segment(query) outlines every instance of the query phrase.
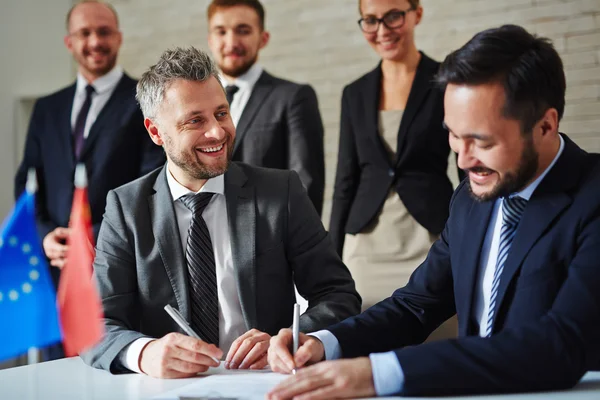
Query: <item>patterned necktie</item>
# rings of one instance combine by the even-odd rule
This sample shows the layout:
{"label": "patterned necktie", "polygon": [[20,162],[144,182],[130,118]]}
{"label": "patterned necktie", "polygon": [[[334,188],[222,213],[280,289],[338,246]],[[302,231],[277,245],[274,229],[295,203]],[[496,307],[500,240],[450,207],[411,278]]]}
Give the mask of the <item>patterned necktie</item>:
{"label": "patterned necktie", "polygon": [[490,298],[490,302],[487,319],[488,323],[486,330],[485,337],[491,336],[495,314],[496,302],[500,280],[504,266],[506,260],[513,240],[516,233],[519,222],[527,204],[527,200],[517,196],[510,198],[504,198],[502,205],[502,213],[503,221],[500,236],[496,266],[494,273]]}
{"label": "patterned necktie", "polygon": [[238,86],[234,85],[230,85],[225,88],[226,96],[226,98],[229,104],[231,105],[234,95],[238,92],[239,88]]}
{"label": "patterned necktie", "polygon": [[219,321],[218,298],[216,276],[216,269],[211,239],[207,226],[201,215],[215,193],[201,193],[188,195],[181,198],[182,202],[192,213],[192,218],[188,233],[186,249],[186,258],[188,269],[190,288],[191,314],[191,326],[205,342],[219,345]]}
{"label": "patterned necktie", "polygon": [[95,92],[95,88],[91,85],[87,85],[85,89],[86,91],[86,97],[84,102],[78,114],[73,132],[73,145],[75,157],[78,161],[79,159],[83,148],[85,127],[87,118],[91,104],[92,96]]}

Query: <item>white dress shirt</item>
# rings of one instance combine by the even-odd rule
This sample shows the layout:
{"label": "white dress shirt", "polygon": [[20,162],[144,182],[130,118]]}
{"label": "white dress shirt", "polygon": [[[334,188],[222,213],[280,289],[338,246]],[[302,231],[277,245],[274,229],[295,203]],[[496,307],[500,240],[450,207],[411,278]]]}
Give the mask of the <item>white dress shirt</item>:
{"label": "white dress shirt", "polygon": [[[202,215],[210,234],[215,258],[217,288],[219,303],[219,347],[226,355],[233,341],[247,331],[243,316],[237,288],[235,270],[233,262],[224,189],[224,175],[220,175],[208,180],[198,193],[203,192],[215,193]],[[167,167],[167,180],[174,203],[175,212],[181,240],[181,244],[184,255],[187,244],[188,232],[192,217],[192,212],[179,199],[185,195],[193,193],[174,179]],[[140,338],[133,342],[122,350],[120,354],[120,361],[129,370],[140,373],[139,362],[141,351],[152,338]],[[170,285],[167,280],[164,285]]]}
{"label": "white dress shirt", "polygon": [[248,102],[253,90],[254,86],[260,77],[264,69],[259,64],[254,64],[247,72],[230,82],[221,75],[220,79],[224,87],[232,85],[238,86],[239,90],[234,94],[232,102],[230,105],[230,113],[236,128],[238,124],[244,109]]}
{"label": "white dress shirt", "polygon": [[[112,70],[103,76],[97,79],[91,84],[94,88],[95,92],[92,96],[90,108],[88,112],[84,130],[84,138],[88,137],[91,126],[93,125],[101,111],[104,107],[124,74],[122,67],[116,65]],[[71,115],[71,128],[74,130],[77,118],[86,97],[86,87],[89,83],[80,73],[77,76],[76,88]]]}

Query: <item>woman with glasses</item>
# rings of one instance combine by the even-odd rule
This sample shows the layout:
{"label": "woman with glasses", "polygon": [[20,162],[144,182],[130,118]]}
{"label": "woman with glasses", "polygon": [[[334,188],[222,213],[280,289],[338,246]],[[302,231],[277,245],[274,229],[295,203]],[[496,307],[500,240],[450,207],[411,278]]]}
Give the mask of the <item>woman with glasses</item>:
{"label": "woman with glasses", "polygon": [[453,189],[446,172],[449,153],[448,134],[443,128],[443,92],[432,82],[440,64],[416,49],[414,31],[422,17],[423,9],[418,0],[360,0],[359,5],[361,17],[358,23],[366,40],[382,59],[376,68],[349,85],[343,90],[338,161],[330,226],[330,232],[337,249],[352,273],[365,308],[391,295],[393,290],[405,284],[413,271],[425,258],[431,245],[438,237],[444,226]]}

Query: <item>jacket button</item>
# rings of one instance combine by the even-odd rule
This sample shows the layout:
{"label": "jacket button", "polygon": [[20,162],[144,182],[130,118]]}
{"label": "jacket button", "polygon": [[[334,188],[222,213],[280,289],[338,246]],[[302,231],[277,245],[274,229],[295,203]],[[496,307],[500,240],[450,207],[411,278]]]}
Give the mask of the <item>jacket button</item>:
{"label": "jacket button", "polygon": [[396,172],[392,169],[390,169],[388,170],[388,174],[390,177],[394,177],[395,173]]}

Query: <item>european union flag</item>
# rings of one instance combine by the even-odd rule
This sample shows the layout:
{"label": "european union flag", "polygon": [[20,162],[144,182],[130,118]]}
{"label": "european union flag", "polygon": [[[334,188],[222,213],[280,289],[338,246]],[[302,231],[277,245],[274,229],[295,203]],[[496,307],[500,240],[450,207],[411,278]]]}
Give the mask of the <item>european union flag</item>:
{"label": "european union flag", "polygon": [[4,222],[0,234],[0,360],[8,359],[24,353],[31,347],[41,348],[61,340],[56,303],[56,297],[46,261],[36,229],[34,217],[35,213],[35,198],[33,193],[24,192],[18,200],[12,212]]}

